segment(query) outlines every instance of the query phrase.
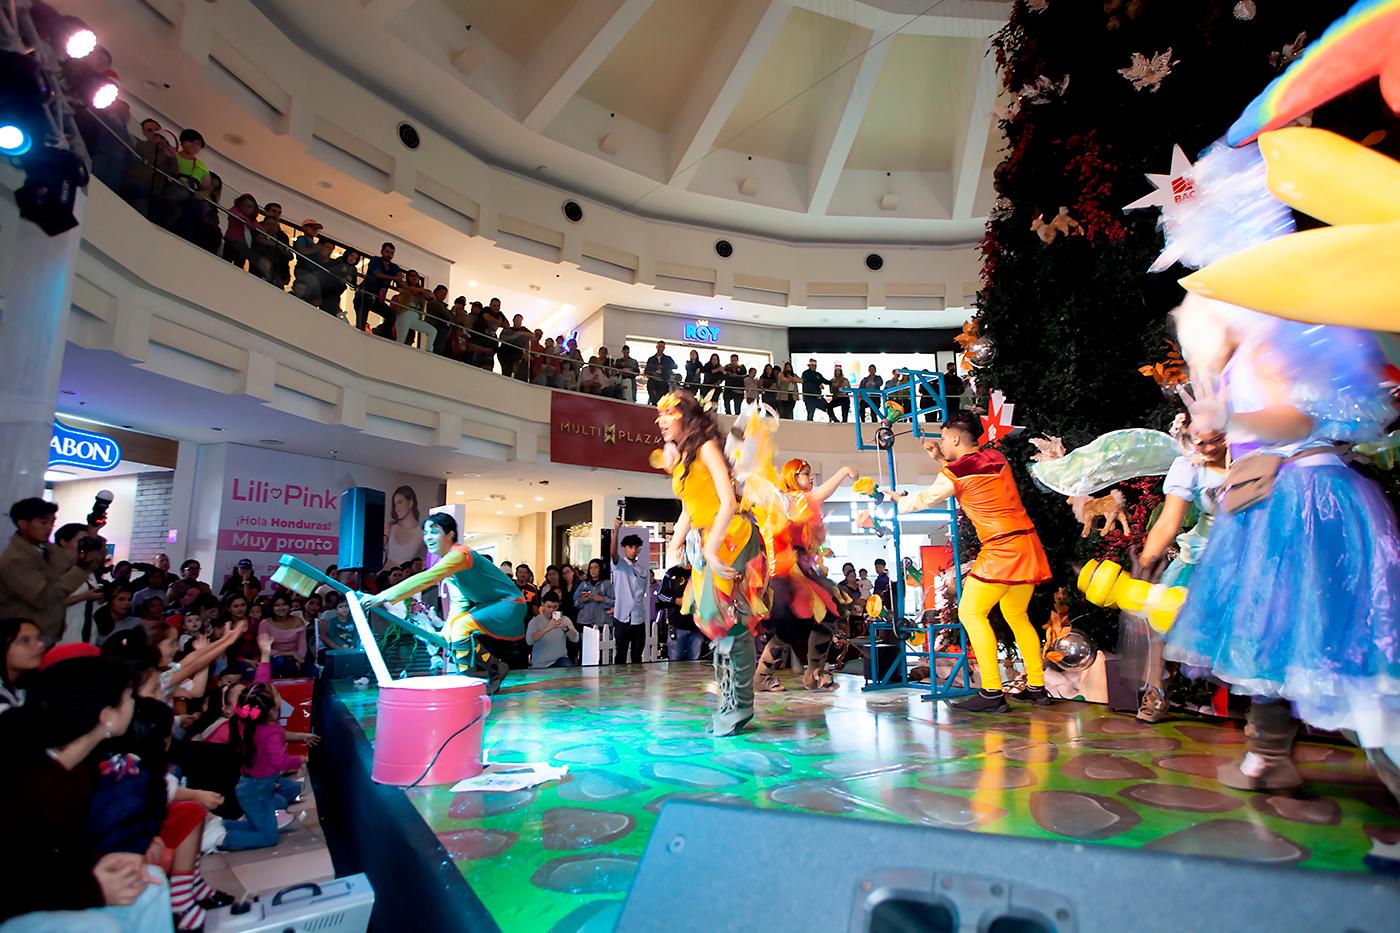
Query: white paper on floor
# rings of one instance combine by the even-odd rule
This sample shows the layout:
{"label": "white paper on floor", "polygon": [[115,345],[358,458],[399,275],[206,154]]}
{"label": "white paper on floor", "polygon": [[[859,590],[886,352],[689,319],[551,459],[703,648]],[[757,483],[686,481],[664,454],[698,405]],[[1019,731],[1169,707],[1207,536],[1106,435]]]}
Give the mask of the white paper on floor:
{"label": "white paper on floor", "polygon": [[562,780],[568,773],[568,766],[554,766],[540,762],[529,763],[502,762],[487,764],[480,775],[462,780],[451,788],[451,792],[511,792],[525,789],[550,781]]}

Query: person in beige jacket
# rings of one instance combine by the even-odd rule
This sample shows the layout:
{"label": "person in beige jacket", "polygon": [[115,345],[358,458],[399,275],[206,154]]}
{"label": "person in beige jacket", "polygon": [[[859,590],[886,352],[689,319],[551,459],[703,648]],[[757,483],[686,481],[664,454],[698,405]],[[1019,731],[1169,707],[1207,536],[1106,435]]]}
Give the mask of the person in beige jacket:
{"label": "person in beige jacket", "polygon": [[39,498],[26,498],[14,503],[9,514],[17,529],[9,544],[0,556],[0,618],[27,618],[35,623],[46,640],[54,644],[61,639],[65,623],[66,598],[85,582],[89,573],[103,559],[104,551],[93,551],[76,560],[73,555],[49,540],[53,530],[57,505]]}

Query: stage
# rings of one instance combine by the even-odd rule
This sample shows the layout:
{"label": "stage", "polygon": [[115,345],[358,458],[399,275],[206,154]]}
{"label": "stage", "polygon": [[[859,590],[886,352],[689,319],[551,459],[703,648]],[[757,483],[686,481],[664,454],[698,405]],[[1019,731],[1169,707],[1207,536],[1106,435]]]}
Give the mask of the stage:
{"label": "stage", "polygon": [[[660,664],[511,673],[488,720],[485,744],[496,761],[547,761],[570,766],[568,779],[516,794],[451,794],[446,787],[399,790],[368,783],[369,745],[374,737],[376,690],[345,681],[323,682],[316,713],[325,739],[313,763],[317,797],[338,872],[367,869],[381,899],[375,911],[413,909],[422,929],[484,929],[493,921],[502,931],[611,929],[663,803],[679,798],[1024,837],[1237,858],[1324,871],[1365,872],[1373,844],[1400,842],[1400,810],[1352,746],[1300,742],[1295,755],[1310,784],[1295,798],[1230,791],[1206,775],[1243,750],[1240,724],[1185,718],[1149,727],[1099,705],[1069,702],[1002,715],[963,714],[921,701],[912,689],[862,694],[859,678],[841,674],[839,692],[759,694],[757,720],[740,737],[715,740],[704,733],[712,702],[712,669],[705,663]],[[776,859],[799,840],[768,839],[734,844],[770,846]],[[676,878],[675,895],[685,894],[685,878]]]}

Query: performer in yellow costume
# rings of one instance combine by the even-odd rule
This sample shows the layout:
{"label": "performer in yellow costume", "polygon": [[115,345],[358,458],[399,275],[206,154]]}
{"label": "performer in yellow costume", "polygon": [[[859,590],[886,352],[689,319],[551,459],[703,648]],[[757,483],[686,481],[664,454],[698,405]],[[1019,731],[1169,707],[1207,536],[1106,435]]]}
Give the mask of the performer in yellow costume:
{"label": "performer in yellow costume", "polygon": [[688,391],[667,394],[658,404],[657,422],[670,455],[663,463],[671,472],[673,490],[683,504],[668,557],[670,565],[679,564],[686,550],[693,572],[682,601],[682,610],[693,614],[698,629],[714,642],[713,656],[718,690],[718,707],[712,721],[715,736],[736,735],[753,717],[753,680],[756,656],[754,634],[768,611],[763,598],[767,582],[767,563],[764,544],[753,513],[740,509],[730,468],[721,446],[721,434],[715,420]]}
{"label": "performer in yellow costume", "polygon": [[827,658],[833,634],[825,620],[839,616],[835,590],[818,567],[818,552],[827,536],[820,507],[848,479],[855,479],[857,472],[845,466],[819,487],[813,487],[812,466],[805,460],[791,459],[782,467],[780,489],[788,500],[789,519],[773,539],[774,564],[770,586],[771,615],[768,621],[771,634],[754,676],[756,691],[780,691],[784,689],[776,675],[792,645],[807,641],[807,668],[802,681],[806,689],[832,689],[836,684],[827,669]]}
{"label": "performer in yellow costume", "polygon": [[[1026,668],[1028,687],[1015,698],[1040,706],[1052,702],[1044,687],[1040,639],[1026,612],[1035,585],[1051,578],[1048,562],[1034,526],[1025,510],[1006,460],[998,450],[981,448],[978,442],[983,429],[977,414],[959,411],[943,423],[941,438],[924,441],[924,449],[941,469],[930,489],[910,497],[910,511],[927,510],[954,496],[977,530],[981,549],[964,583],[957,613],[970,641],[981,672],[982,690],[956,707],[974,712],[1001,712],[1009,709],[1002,687],[996,640],[988,618],[991,609],[998,604],[1013,633]],[[898,501],[909,494],[896,491],[889,495]]]}

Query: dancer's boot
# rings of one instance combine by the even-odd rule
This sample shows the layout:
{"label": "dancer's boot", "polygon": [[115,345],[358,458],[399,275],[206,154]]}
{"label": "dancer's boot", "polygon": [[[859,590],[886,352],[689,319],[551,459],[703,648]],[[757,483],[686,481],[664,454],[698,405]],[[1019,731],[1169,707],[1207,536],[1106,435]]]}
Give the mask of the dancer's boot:
{"label": "dancer's boot", "polygon": [[837,685],[827,666],[831,637],[830,633],[823,629],[813,629],[809,636],[807,652],[807,665],[803,678],[803,685],[810,690],[837,690]]}
{"label": "dancer's boot", "polygon": [[1276,791],[1294,789],[1304,782],[1291,759],[1291,753],[1299,722],[1292,716],[1291,705],[1285,700],[1255,700],[1251,703],[1245,730],[1247,751],[1242,760],[1221,766],[1217,773],[1218,780],[1227,786],[1243,790]]}
{"label": "dancer's boot", "polygon": [[737,627],[736,634],[715,641],[713,658],[716,675],[718,706],[712,720],[712,735],[719,737],[737,734],[754,716],[753,701],[754,697],[753,682],[756,665],[755,639],[741,627]]}
{"label": "dancer's boot", "polygon": [[762,656],[757,663],[753,678],[753,688],[755,692],[782,692],[786,689],[777,677],[777,671],[785,665],[790,648],[775,634],[767,643]]}
{"label": "dancer's boot", "polygon": [[1160,722],[1167,718],[1167,712],[1168,708],[1165,693],[1161,687],[1154,684],[1149,684],[1144,689],[1139,709],[1135,717],[1138,722],[1149,724]]}

